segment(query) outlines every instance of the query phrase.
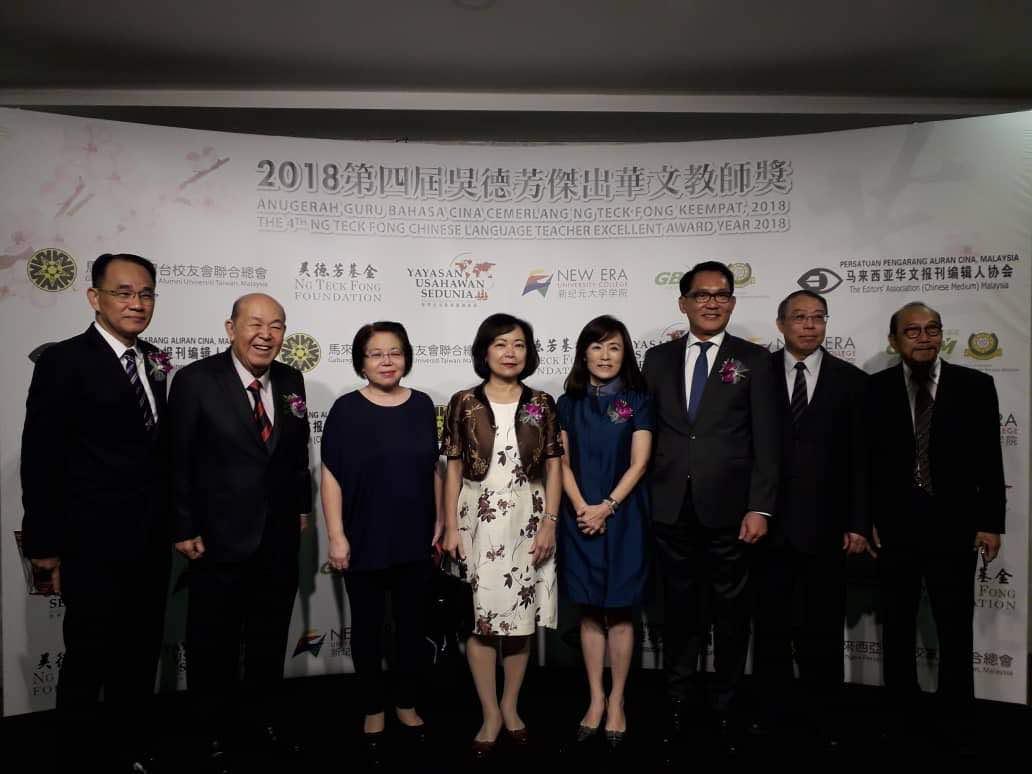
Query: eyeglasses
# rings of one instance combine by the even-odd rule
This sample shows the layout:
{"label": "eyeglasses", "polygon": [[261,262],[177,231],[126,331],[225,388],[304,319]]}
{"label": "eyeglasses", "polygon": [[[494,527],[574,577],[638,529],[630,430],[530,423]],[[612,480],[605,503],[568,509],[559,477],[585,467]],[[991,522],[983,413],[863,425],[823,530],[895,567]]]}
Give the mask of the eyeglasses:
{"label": "eyeglasses", "polygon": [[124,290],[112,290],[100,288],[92,288],[99,293],[104,293],[115,298],[124,303],[129,303],[138,296],[140,303],[147,305],[154,303],[158,295],[156,292],[149,290],[143,290],[136,292]]}
{"label": "eyeglasses", "polygon": [[815,326],[827,323],[831,316],[824,314],[807,315],[803,314],[795,314],[787,318],[789,322],[796,326],[802,327],[808,322]]}
{"label": "eyeglasses", "polygon": [[686,294],[686,297],[692,299],[696,304],[703,305],[713,301],[721,305],[728,304],[733,296],[732,292],[724,291],[719,291],[715,293],[711,293],[703,291]]}
{"label": "eyeglasses", "polygon": [[921,335],[922,331],[926,334],[928,338],[939,338],[942,334],[942,327],[938,324],[932,323],[922,327],[915,325],[905,327],[901,332],[908,340],[917,340]]}
{"label": "eyeglasses", "polygon": [[404,358],[404,354],[401,350],[394,349],[387,351],[374,350],[366,352],[364,357],[376,361],[385,359],[390,360],[399,360]]}

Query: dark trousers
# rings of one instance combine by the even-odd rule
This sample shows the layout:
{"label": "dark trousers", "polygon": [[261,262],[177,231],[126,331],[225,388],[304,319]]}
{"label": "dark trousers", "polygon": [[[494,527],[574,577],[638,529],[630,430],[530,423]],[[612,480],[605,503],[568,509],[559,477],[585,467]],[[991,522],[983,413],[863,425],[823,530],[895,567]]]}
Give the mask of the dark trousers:
{"label": "dark trousers", "polygon": [[394,666],[393,705],[400,708],[411,708],[415,706],[419,685],[427,659],[427,642],[425,636],[425,615],[430,585],[431,567],[429,561],[419,561],[378,570],[349,572],[344,575],[351,615],[351,648],[355,669],[360,681],[366,715],[383,712],[388,702],[388,692],[381,666],[384,655],[384,631],[386,599],[389,593],[396,637],[396,662]]}
{"label": "dark trousers", "polygon": [[[281,688],[290,619],[298,584],[297,535],[278,534],[267,529],[256,552],[246,560],[234,562],[217,562],[204,557],[190,564],[186,644],[189,688],[196,701],[198,716],[205,733],[220,735],[225,731],[225,720],[238,716],[232,701],[242,699],[240,707],[253,722],[269,722]],[[238,676],[241,664],[241,649],[243,653],[243,695],[239,696]]]}
{"label": "dark trousers", "polygon": [[657,563],[664,582],[664,635],[663,656],[669,697],[699,711],[705,703],[698,675],[711,623],[714,627],[714,674],[710,684],[709,702],[713,710],[721,714],[733,711],[744,670],[749,640],[752,603],[749,580],[752,547],[738,540],[740,527],[713,529],[701,525],[691,504],[690,489],[677,522],[673,524],[653,524],[657,547]]}
{"label": "dark trousers", "polygon": [[938,694],[945,719],[963,723],[973,710],[974,691],[972,662],[973,640],[974,578],[977,556],[973,549],[974,535],[956,534],[944,535],[943,525],[936,522],[936,516],[941,512],[934,498],[915,490],[911,498],[912,531],[885,541],[880,555],[882,571],[884,680],[894,709],[905,713],[919,693],[915,656],[916,623],[923,582],[927,590],[938,638]]}
{"label": "dark trousers", "polygon": [[[161,648],[171,555],[169,542],[162,540],[142,556],[113,560],[71,555],[62,557],[61,576],[64,608],[63,629],[65,651],[61,659],[57,693],[57,708],[69,723],[91,733],[88,729],[95,726],[118,730],[117,735],[128,747],[143,742],[139,737],[147,733],[147,702],[154,692],[157,664]],[[102,690],[104,697],[104,715],[99,717],[96,713]]]}
{"label": "dark trousers", "polygon": [[843,653],[844,643],[845,559],[841,546],[830,546],[816,553],[803,553],[786,544],[771,544],[760,549],[755,576],[756,602],[753,673],[760,691],[759,705],[769,717],[782,715],[787,701],[793,694],[794,678],[793,659],[798,663],[800,680],[804,693],[804,709],[820,727],[833,723],[844,678]]}

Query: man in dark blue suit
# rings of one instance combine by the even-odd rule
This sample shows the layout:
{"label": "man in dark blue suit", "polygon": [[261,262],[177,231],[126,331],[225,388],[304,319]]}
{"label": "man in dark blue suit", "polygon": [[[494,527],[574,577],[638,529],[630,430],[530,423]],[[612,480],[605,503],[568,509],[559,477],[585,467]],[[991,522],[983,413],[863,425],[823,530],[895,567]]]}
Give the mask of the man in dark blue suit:
{"label": "man in dark blue suit", "polygon": [[646,352],[643,370],[656,412],[651,478],[652,508],[658,567],[664,583],[664,661],[671,712],[666,741],[674,743],[705,708],[698,673],[710,623],[714,622],[715,673],[708,702],[726,753],[736,752],[734,713],[747,652],[752,611],[750,573],[753,546],[767,533],[767,520],[775,511],[780,450],[780,430],[768,350],[725,332],[735,305],[733,274],[724,264],[712,261],[697,264],[681,279],[679,309],[688,317],[690,332],[678,340],[659,345]]}
{"label": "man in dark blue suit", "polygon": [[846,556],[867,551],[870,519],[867,501],[867,452],[863,410],[867,376],[862,370],[828,353],[823,346],[829,316],[826,298],[806,289],[790,293],[779,305],[776,323],[786,346],[769,357],[781,415],[782,461],[776,516],[760,554],[754,652],[754,675],[760,685],[761,725],[767,726],[793,717],[793,644],[804,691],[802,707],[806,728],[826,750],[839,748],[838,697],[843,681],[843,642]]}
{"label": "man in dark blue suit", "polygon": [[[29,390],[22,444],[23,546],[34,567],[38,583],[62,595],[65,609],[63,627],[65,651],[58,682],[57,703],[67,733],[78,738],[63,745],[63,752],[81,764],[87,744],[115,750],[117,770],[146,772],[155,765],[147,744],[146,701],[153,694],[162,635],[171,551],[169,546],[166,391],[167,357],[139,337],[150,323],[155,307],[155,266],[149,261],[134,254],[104,254],[94,262],[87,296],[96,320],[84,333],[47,348],[38,359]],[[96,713],[102,690],[105,713]]]}

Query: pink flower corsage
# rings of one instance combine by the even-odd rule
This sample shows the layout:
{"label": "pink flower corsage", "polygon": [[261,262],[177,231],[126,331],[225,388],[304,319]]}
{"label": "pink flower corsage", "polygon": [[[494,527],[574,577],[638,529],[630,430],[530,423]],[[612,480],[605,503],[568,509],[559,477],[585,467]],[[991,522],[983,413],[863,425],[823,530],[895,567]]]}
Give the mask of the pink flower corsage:
{"label": "pink flower corsage", "polygon": [[745,379],[747,374],[749,373],[749,369],[745,367],[741,361],[733,358],[726,359],[721,367],[720,376],[722,382],[728,384],[736,384]]}
{"label": "pink flower corsage", "polygon": [[607,412],[610,421],[615,424],[625,423],[634,416],[634,411],[630,404],[621,399],[617,399],[612,403]]}
{"label": "pink flower corsage", "polygon": [[165,380],[168,373],[172,371],[173,367],[170,354],[161,350],[147,354],[148,371],[149,375],[156,381],[160,382]]}
{"label": "pink flower corsage", "polygon": [[528,403],[523,406],[520,417],[520,421],[526,424],[530,424],[539,428],[544,418],[544,413],[543,409],[540,405],[533,403]]}
{"label": "pink flower corsage", "polygon": [[307,408],[305,401],[298,395],[293,393],[284,396],[284,400],[291,413],[298,418],[303,418],[306,416]]}

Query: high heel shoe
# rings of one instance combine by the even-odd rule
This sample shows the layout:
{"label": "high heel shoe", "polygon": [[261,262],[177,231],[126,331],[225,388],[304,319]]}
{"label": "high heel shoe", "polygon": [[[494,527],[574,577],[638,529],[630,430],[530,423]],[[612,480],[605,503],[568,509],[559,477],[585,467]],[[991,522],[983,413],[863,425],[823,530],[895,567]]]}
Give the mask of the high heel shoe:
{"label": "high heel shoe", "polygon": [[601,720],[599,726],[591,727],[583,724],[579,724],[575,735],[575,742],[578,744],[583,744],[597,737],[602,727]]}
{"label": "high heel shoe", "polygon": [[610,752],[616,752],[624,742],[626,737],[626,731],[605,730],[605,735],[606,743]]}

